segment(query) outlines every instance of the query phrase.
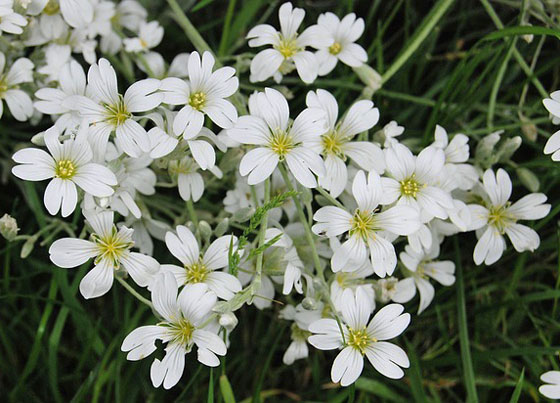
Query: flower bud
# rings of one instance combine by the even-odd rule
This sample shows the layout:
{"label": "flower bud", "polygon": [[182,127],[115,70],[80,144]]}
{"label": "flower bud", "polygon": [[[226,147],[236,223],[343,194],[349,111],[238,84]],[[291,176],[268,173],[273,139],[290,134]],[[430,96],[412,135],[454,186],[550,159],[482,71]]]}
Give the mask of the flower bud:
{"label": "flower bud", "polygon": [[200,234],[204,240],[208,241],[210,238],[212,234],[212,230],[210,226],[206,221],[202,220],[199,222],[198,229]]}
{"label": "flower bud", "polygon": [[217,225],[214,231],[214,235],[215,233],[216,237],[220,237],[224,235],[228,229],[229,227],[229,219],[227,218],[225,218]]}
{"label": "flower bud", "polygon": [[251,207],[245,207],[236,211],[233,215],[232,219],[237,222],[244,222],[250,219],[251,217],[254,213],[254,209]]}
{"label": "flower bud", "polygon": [[238,323],[238,319],[237,318],[233,312],[227,312],[219,316],[219,325],[223,327],[229,331],[231,331],[236,327]]}
{"label": "flower bud", "polygon": [[31,138],[31,142],[35,145],[40,146],[44,146],[46,145],[44,139],[44,132],[41,132],[35,135]]}
{"label": "flower bud", "polygon": [[25,259],[26,258],[30,255],[34,248],[35,243],[37,239],[37,237],[35,236],[31,236],[24,244],[22,247],[20,254],[21,259]]}
{"label": "flower bud", "polygon": [[540,182],[537,176],[530,170],[524,167],[516,168],[516,172],[522,184],[530,191],[534,193],[539,191],[540,186]]}
{"label": "flower bud", "polygon": [[363,66],[353,68],[354,71],[358,76],[363,83],[372,89],[373,93],[372,94],[376,91],[381,88],[382,84],[382,78],[378,72],[371,67],[365,64],[361,65]]}
{"label": "flower bud", "polygon": [[6,240],[11,241],[16,237],[19,230],[16,219],[5,213],[0,219],[0,233]]}
{"label": "flower bud", "polygon": [[504,162],[509,161],[512,156],[522,144],[522,140],[520,136],[514,136],[516,137],[506,139],[501,145],[499,149],[497,154],[498,156],[498,160]]}
{"label": "flower bud", "polygon": [[308,297],[307,297],[303,299],[302,303],[302,307],[306,310],[313,310],[317,309],[317,302],[314,298]]}

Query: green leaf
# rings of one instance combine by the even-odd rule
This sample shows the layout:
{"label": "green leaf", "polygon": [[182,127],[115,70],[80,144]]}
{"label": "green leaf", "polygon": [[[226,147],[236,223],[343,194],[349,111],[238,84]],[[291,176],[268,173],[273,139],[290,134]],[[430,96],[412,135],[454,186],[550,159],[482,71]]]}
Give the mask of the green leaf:
{"label": "green leaf", "polygon": [[225,374],[220,376],[219,380],[219,384],[222,397],[225,403],[235,403],[235,399],[233,391],[230,383],[227,376]]}
{"label": "green leaf", "polygon": [[516,26],[504,28],[486,35],[482,40],[489,41],[496,40],[511,36],[532,35],[542,35],[553,36],[560,39],[560,31],[554,29],[538,26]]}
{"label": "green leaf", "polygon": [[524,372],[525,368],[523,368],[513,393],[510,400],[510,403],[516,403],[518,402],[523,388],[524,380]]}
{"label": "green leaf", "polygon": [[210,368],[210,375],[208,389],[208,395],[207,402],[210,403],[214,403],[214,391],[213,374],[213,370],[214,369]]}
{"label": "green leaf", "polygon": [[370,393],[374,395],[388,400],[394,402],[403,402],[407,400],[387,386],[387,383],[381,382],[371,378],[360,377],[355,384],[357,389],[363,391]]}

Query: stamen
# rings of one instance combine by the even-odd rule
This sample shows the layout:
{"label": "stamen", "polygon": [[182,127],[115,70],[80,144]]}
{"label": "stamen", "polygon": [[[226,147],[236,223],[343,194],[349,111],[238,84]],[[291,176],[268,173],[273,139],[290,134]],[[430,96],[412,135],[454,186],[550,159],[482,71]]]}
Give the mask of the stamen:
{"label": "stamen", "polygon": [[336,55],[340,53],[342,49],[342,47],[340,43],[336,42],[329,47],[329,51],[332,55]]}
{"label": "stamen", "polygon": [[71,178],[75,175],[76,171],[76,168],[74,163],[70,160],[60,160],[56,163],[55,170],[55,177],[66,180]]}
{"label": "stamen", "polygon": [[414,198],[416,198],[418,193],[421,188],[425,187],[425,184],[420,184],[415,178],[415,174],[414,174],[410,177],[400,182],[401,188],[401,194],[406,196],[410,196]]}
{"label": "stamen", "polygon": [[206,102],[206,94],[202,92],[199,91],[191,94],[189,100],[189,105],[194,109],[200,111],[204,106]]}
{"label": "stamen", "polygon": [[366,327],[359,329],[355,329],[349,328],[348,336],[347,341],[347,345],[357,350],[363,355],[364,355],[368,346],[373,343],[377,342],[377,339],[372,338],[368,335]]}

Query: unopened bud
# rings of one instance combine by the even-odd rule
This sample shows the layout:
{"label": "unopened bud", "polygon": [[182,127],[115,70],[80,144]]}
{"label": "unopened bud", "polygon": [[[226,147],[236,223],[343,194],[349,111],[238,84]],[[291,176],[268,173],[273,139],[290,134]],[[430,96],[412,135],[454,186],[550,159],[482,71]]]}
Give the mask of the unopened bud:
{"label": "unopened bud", "polygon": [[0,233],[6,240],[11,241],[16,237],[19,230],[16,219],[5,213],[0,219]]}
{"label": "unopened bud", "polygon": [[44,139],[44,132],[40,132],[32,137],[31,140],[32,143],[38,146],[44,146],[46,145]]}
{"label": "unopened bud", "polygon": [[522,144],[522,140],[520,136],[514,136],[516,137],[506,139],[501,146],[498,152],[499,160],[503,162],[509,161],[512,156]]}
{"label": "unopened bud", "polygon": [[215,237],[220,237],[225,234],[229,227],[229,220],[230,219],[226,218],[220,222],[216,227],[214,231],[214,234],[217,236]]}
{"label": "unopened bud", "polygon": [[27,258],[30,255],[34,248],[35,242],[37,241],[37,237],[36,236],[32,236],[26,241],[22,247],[20,254],[20,257],[23,259]]}
{"label": "unopened bud", "polygon": [[365,64],[361,66],[352,68],[357,75],[364,84],[372,89],[373,93],[381,88],[382,84],[382,78],[380,74],[375,70],[371,67]]}
{"label": "unopened bud", "polygon": [[317,305],[317,301],[313,298],[309,297],[307,297],[303,299],[302,303],[302,307],[306,310],[313,310],[317,309],[318,303]]}
{"label": "unopened bud", "polygon": [[522,123],[521,130],[523,134],[524,134],[526,138],[533,142],[537,140],[537,129],[536,125],[532,123],[526,118],[522,117]]}
{"label": "unopened bud", "polygon": [[537,176],[530,170],[524,167],[516,168],[516,172],[522,184],[530,191],[534,193],[539,191],[540,186],[540,182]]}
{"label": "unopened bud", "polygon": [[200,234],[204,240],[208,241],[210,238],[212,234],[212,230],[210,226],[206,221],[202,220],[199,223],[198,227]]}
{"label": "unopened bud", "polygon": [[251,207],[246,207],[238,210],[233,214],[232,219],[237,222],[244,222],[250,219],[251,217],[254,213],[254,209]]}
{"label": "unopened bud", "polygon": [[238,319],[237,318],[233,312],[227,312],[219,316],[219,325],[223,327],[229,331],[231,331],[236,327],[238,323]]}

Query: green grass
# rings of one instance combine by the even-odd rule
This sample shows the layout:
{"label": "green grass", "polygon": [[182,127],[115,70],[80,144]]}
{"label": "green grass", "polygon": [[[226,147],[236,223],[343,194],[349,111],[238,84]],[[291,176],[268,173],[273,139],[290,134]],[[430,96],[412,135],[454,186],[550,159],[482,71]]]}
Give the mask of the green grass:
{"label": "green grass", "polygon": [[[372,97],[382,114],[379,127],[394,119],[407,128],[403,137],[418,145],[430,143],[436,123],[443,126],[451,133],[463,132],[471,138],[471,151],[478,140],[494,130],[505,129],[504,137],[522,136],[523,144],[513,157],[516,164],[503,164],[514,180],[514,200],[528,192],[515,174],[516,168],[527,168],[535,173],[554,208],[549,216],[535,224],[541,237],[541,247],[534,253],[518,254],[510,247],[498,263],[489,267],[473,265],[474,234],[462,234],[443,243],[442,256],[457,264],[457,283],[452,287],[436,287],[436,299],[421,316],[413,315],[411,325],[397,342],[407,350],[412,363],[403,380],[395,381],[382,377],[367,364],[355,387],[343,389],[330,383],[330,368],[335,354],[311,349],[310,358],[287,367],[280,360],[288,345],[289,325],[276,319],[280,306],[262,312],[250,307],[239,310],[239,325],[231,337],[231,346],[220,367],[213,370],[198,364],[190,353],[181,382],[170,391],[152,388],[149,376],[150,360],[127,362],[119,347],[125,335],[137,326],[155,322],[151,312],[116,284],[107,296],[87,302],[78,293],[78,283],[88,268],[60,269],[49,263],[46,246],[37,245],[26,260],[19,257],[22,243],[0,243],[0,394],[2,401],[49,402],[209,401],[223,402],[244,401],[423,402],[475,402],[544,401],[537,391],[540,373],[559,368],[560,324],[558,302],[560,295],[559,225],[560,165],[541,153],[545,142],[554,129],[540,100],[548,93],[560,87],[559,31],[551,27],[519,27],[520,10],[493,2],[468,0],[412,1],[295,1],[307,11],[305,23],[309,26],[321,12],[332,11],[340,15],[353,11],[366,20],[366,30],[359,42],[369,53],[370,63],[384,78],[383,88]],[[245,65],[231,54],[252,53],[243,38],[248,29],[264,20],[277,24],[276,11],[280,3],[261,0],[211,0],[178,2],[176,6],[184,10],[199,36],[163,1],[147,1],[150,18],[157,18],[166,29],[165,40],[158,49],[169,61],[175,54],[209,46],[227,65]],[[0,122],[0,145],[2,187],[0,213],[7,212],[18,219],[22,234],[32,234],[52,222],[41,203],[44,184],[24,184],[9,174],[11,152],[47,124],[31,132],[27,125],[4,120]],[[342,109],[359,97],[363,86],[349,68],[339,65],[332,74],[308,87],[290,76],[284,82],[294,94],[292,110],[302,110],[306,91],[323,87],[335,95]],[[213,220],[202,211],[217,215],[221,212],[212,202],[223,198],[223,183],[209,183],[204,202],[194,204],[200,219]],[[156,216],[185,214],[173,191],[163,193]],[[249,83],[247,70],[239,74],[244,95],[263,87]],[[158,245],[155,256],[168,263],[162,245]],[[68,221],[75,232],[81,231],[78,217]],[[533,43],[525,43],[520,34],[535,34]],[[417,299],[407,305],[407,311],[416,312]],[[543,24],[533,18],[533,25]]]}

